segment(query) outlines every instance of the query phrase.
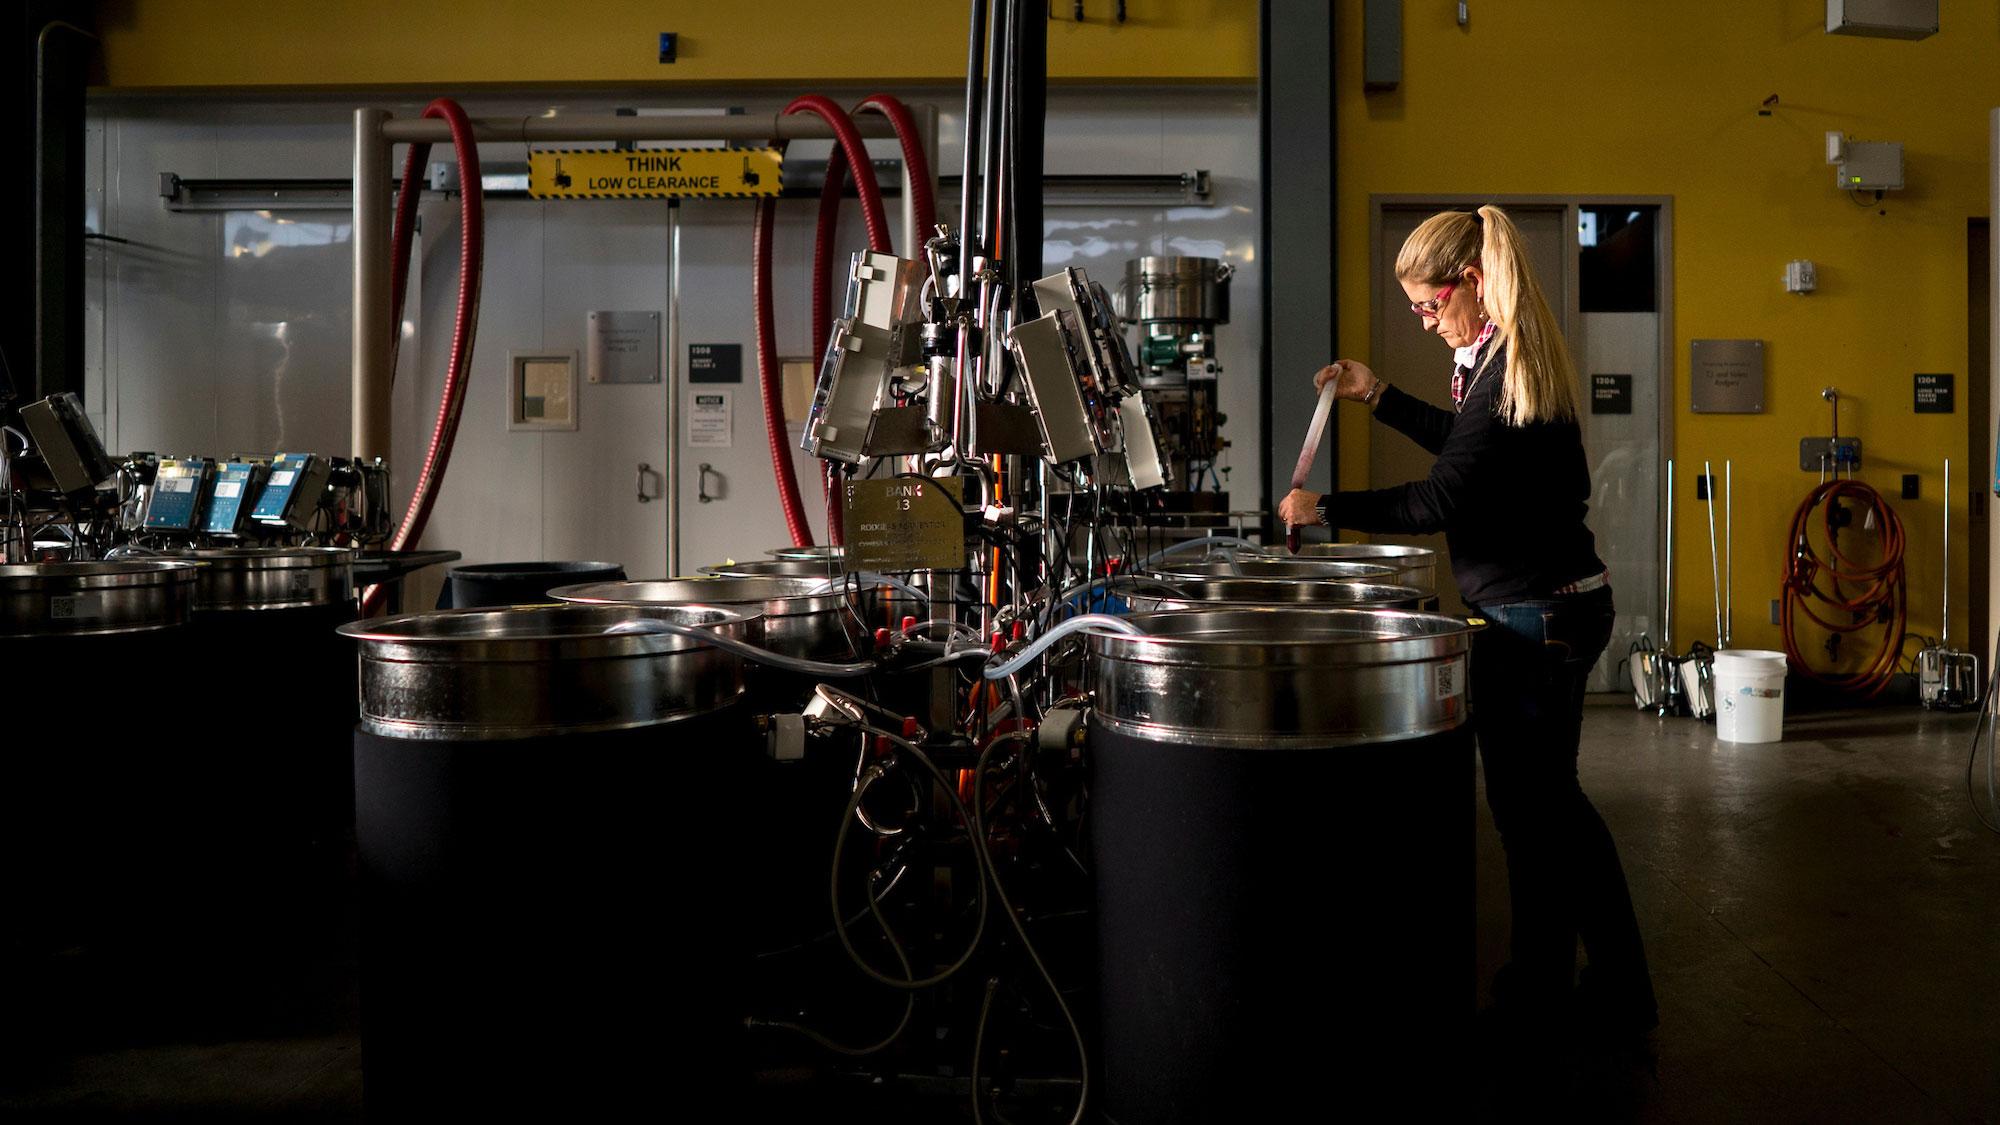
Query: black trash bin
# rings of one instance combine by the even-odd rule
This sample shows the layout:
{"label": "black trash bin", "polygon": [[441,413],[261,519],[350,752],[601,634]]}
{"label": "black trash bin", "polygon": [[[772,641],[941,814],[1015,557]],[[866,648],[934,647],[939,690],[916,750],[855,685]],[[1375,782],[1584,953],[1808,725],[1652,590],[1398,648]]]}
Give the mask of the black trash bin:
{"label": "black trash bin", "polygon": [[449,571],[436,608],[476,608],[551,603],[547,592],[553,588],[583,583],[623,581],[628,577],[621,564],[597,561],[531,561],[482,564],[458,567]]}

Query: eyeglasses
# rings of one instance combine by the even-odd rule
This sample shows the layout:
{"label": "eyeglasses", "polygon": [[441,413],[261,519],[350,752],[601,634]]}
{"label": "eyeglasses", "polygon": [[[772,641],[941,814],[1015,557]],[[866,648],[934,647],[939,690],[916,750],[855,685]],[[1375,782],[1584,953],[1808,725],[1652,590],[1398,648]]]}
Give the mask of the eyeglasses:
{"label": "eyeglasses", "polygon": [[1437,318],[1455,290],[1456,282],[1442,288],[1435,297],[1427,301],[1410,305],[1411,311],[1422,318]]}

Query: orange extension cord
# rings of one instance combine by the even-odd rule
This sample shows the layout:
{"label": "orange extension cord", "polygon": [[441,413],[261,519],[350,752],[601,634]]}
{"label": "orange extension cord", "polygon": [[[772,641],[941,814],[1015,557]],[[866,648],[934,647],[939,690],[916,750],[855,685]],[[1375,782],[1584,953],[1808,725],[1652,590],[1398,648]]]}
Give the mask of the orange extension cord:
{"label": "orange extension cord", "polygon": [[[1874,698],[1888,685],[1902,649],[1907,619],[1903,523],[1882,495],[1870,485],[1849,478],[1821,482],[1798,507],[1792,519],[1785,563],[1781,623],[1786,651],[1793,666],[1816,680],[1864,698]],[[1794,631],[1798,613],[1835,634],[1845,636],[1880,625],[1886,628],[1879,649],[1861,670],[1849,673],[1818,672],[1803,657]],[[1872,511],[1881,542],[1881,560],[1871,565],[1860,564],[1841,549],[1833,522],[1834,505],[1843,499],[1865,512]],[[1831,558],[1822,560],[1809,537],[1814,509],[1820,509],[1820,524]],[[1836,624],[1813,609],[1816,600],[1849,620]],[[1866,516],[1855,519],[1847,529],[1850,535],[1858,534]],[[1821,588],[1821,577],[1830,579],[1831,590]]]}

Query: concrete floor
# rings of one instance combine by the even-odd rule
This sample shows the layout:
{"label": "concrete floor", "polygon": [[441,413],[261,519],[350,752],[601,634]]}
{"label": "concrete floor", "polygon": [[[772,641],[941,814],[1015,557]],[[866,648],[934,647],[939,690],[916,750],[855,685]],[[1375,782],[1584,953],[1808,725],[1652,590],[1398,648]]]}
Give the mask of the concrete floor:
{"label": "concrete floor", "polygon": [[[1719,743],[1711,725],[1635,712],[1626,701],[1601,696],[1588,708],[1581,778],[1618,842],[1649,953],[1661,1006],[1657,1074],[1589,1084],[1547,1115],[1606,1122],[1956,1122],[2000,1120],[2000,843],[1978,825],[1965,794],[1965,770],[1975,716],[1927,714],[1904,708],[1791,716],[1780,745]],[[1481,794],[1478,816],[1479,981],[1486,982],[1505,956],[1507,910],[1503,858]]]}
{"label": "concrete floor", "polygon": [[[1592,1075],[1558,1103],[1532,1107],[1535,1120],[1670,1122],[2000,1122],[2000,841],[1978,827],[1964,794],[1964,774],[1974,717],[1930,715],[1903,708],[1792,717],[1783,744],[1739,747],[1717,742],[1709,725],[1636,713],[1622,700],[1603,696],[1588,709],[1582,767],[1583,781],[1617,838],[1647,941],[1662,1009],[1656,1074]],[[323,1030],[258,1039],[174,1044],[102,1043],[37,1074],[0,1066],[0,1117],[9,1121],[186,1120],[358,1121],[360,1078],[349,965],[324,964],[321,1002],[337,1013]],[[1505,956],[1505,868],[1481,797],[1477,815],[1478,980],[1485,981]],[[1489,1104],[1487,1119],[1509,1115]]]}

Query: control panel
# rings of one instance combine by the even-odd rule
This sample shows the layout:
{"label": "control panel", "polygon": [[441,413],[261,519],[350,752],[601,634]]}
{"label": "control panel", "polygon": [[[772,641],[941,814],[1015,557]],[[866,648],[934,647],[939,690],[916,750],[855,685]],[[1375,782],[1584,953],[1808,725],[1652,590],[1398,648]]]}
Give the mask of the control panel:
{"label": "control panel", "polygon": [[159,462],[143,522],[144,528],[150,531],[190,532],[195,530],[199,514],[208,497],[215,473],[214,461],[202,458],[178,459],[162,458]]}
{"label": "control panel", "polygon": [[285,525],[300,530],[306,529],[314,516],[327,483],[329,464],[317,455],[280,453],[273,461],[263,488],[255,502],[251,517],[259,523]]}
{"label": "control panel", "polygon": [[228,461],[217,468],[209,502],[204,513],[201,530],[209,534],[224,535],[239,534],[250,521],[250,515],[261,487],[267,467],[258,462]]}

